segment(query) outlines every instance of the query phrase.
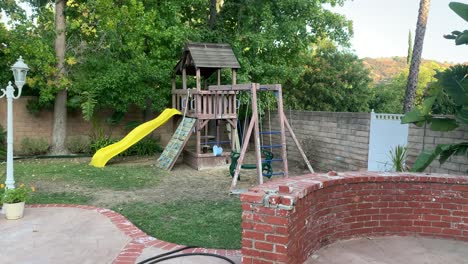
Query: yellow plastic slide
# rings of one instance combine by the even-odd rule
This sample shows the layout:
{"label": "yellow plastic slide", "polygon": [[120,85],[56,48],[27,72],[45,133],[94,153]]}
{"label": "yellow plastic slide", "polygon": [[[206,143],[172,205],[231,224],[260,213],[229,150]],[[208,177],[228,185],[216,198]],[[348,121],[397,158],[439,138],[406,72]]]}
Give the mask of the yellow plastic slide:
{"label": "yellow plastic slide", "polygon": [[172,108],[168,108],[163,111],[158,117],[150,121],[144,123],[140,125],[134,129],[127,135],[121,140],[115,143],[98,150],[94,155],[90,163],[90,165],[97,167],[104,167],[109,160],[120,153],[124,151],[142,139],[149,134],[154,130],[164,124],[175,115],[181,115],[181,112],[176,109]]}

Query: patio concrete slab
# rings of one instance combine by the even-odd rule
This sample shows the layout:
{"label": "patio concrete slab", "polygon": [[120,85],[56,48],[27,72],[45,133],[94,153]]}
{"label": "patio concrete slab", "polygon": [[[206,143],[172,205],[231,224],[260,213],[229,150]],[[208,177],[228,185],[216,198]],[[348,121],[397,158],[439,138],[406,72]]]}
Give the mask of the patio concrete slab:
{"label": "patio concrete slab", "polygon": [[[120,214],[107,209],[90,206],[70,205],[32,205],[25,209],[24,217],[19,220],[5,220],[4,215],[0,215],[0,264],[53,264],[57,263],[82,264],[112,263],[117,264],[131,264],[182,246],[156,239],[146,234],[140,230]],[[228,263],[224,260],[205,257],[179,258],[166,263],[205,263],[209,264]],[[220,250],[196,248],[187,251],[216,253],[233,259],[236,263],[240,263],[240,252],[233,250]]]}
{"label": "patio concrete slab", "polygon": [[24,216],[21,220],[5,220],[2,215],[0,222],[0,232],[1,236],[0,243],[0,259],[2,263],[86,263],[111,263],[124,247],[131,239],[123,233],[104,216],[93,211],[76,208],[26,208]]}
{"label": "patio concrete slab", "polygon": [[393,236],[390,237],[361,238],[336,242],[319,250],[304,263],[309,264],[320,264],[324,263],[329,264],[400,264],[404,263],[419,264],[464,264],[468,263],[468,242],[421,237],[401,237]]}

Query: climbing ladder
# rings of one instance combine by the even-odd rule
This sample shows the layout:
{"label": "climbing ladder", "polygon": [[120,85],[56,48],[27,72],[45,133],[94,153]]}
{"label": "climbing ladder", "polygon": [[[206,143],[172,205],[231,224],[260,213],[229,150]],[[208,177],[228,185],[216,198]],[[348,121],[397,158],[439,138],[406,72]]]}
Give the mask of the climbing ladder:
{"label": "climbing ladder", "polygon": [[197,118],[192,118],[184,117],[174,134],[161,155],[158,160],[157,167],[167,170],[171,170],[187,142],[190,136],[196,122]]}

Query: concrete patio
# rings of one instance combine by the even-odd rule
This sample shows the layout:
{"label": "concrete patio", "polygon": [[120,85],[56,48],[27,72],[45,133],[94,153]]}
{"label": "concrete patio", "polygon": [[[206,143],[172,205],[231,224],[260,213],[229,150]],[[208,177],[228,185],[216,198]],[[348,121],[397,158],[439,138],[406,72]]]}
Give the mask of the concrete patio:
{"label": "concrete patio", "polygon": [[[0,220],[0,263],[5,264],[43,264],[66,263],[94,264],[99,263],[114,263],[119,264],[135,263],[144,259],[182,247],[178,245],[170,243],[148,236],[119,214],[107,209],[97,208],[89,206],[57,205],[47,205],[41,206],[37,205],[25,209],[24,217],[20,220],[5,220],[2,214]],[[195,257],[179,258],[163,262],[172,264],[195,263],[206,263],[211,264],[228,263],[224,260],[215,258],[199,256]],[[216,253],[231,258],[236,263],[241,263],[240,251],[205,249],[187,249],[183,253],[194,252]]]}
{"label": "concrete patio", "polygon": [[464,264],[468,263],[468,243],[460,241],[430,238],[426,237],[404,237],[393,236],[389,237],[360,238],[349,240],[339,241],[323,248],[310,257],[306,264],[370,264],[445,264],[449,263],[454,264]]}

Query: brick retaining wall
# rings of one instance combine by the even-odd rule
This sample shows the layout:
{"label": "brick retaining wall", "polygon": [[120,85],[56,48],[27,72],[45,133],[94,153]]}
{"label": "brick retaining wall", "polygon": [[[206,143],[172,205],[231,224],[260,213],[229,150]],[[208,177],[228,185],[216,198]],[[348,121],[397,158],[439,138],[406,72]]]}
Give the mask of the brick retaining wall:
{"label": "brick retaining wall", "polygon": [[312,174],[296,177],[276,180],[256,187],[241,195],[243,211],[243,232],[242,247],[243,263],[302,263],[318,249],[335,241],[353,237],[395,235],[419,235],[468,241],[468,177],[464,176],[443,175],[348,172],[333,176],[322,174]]}

